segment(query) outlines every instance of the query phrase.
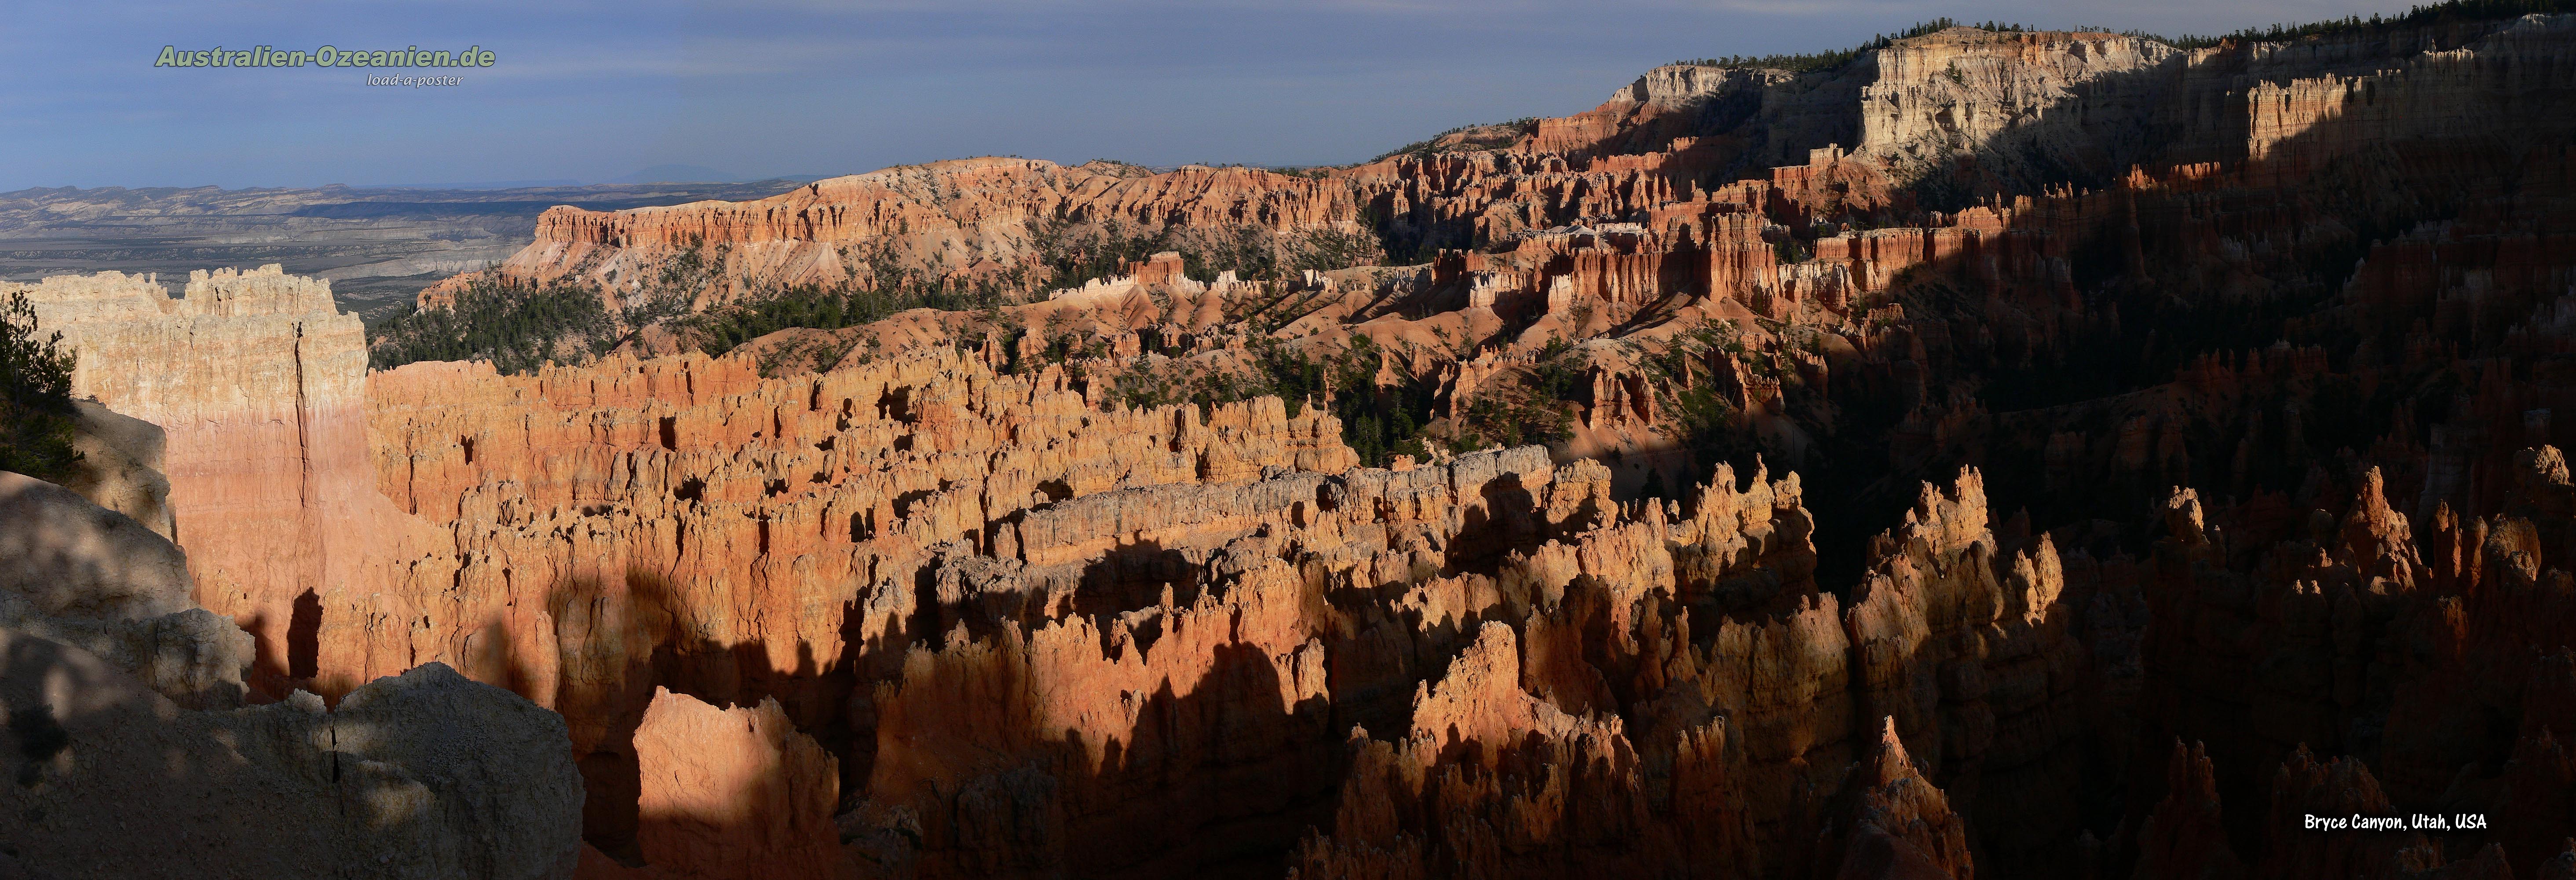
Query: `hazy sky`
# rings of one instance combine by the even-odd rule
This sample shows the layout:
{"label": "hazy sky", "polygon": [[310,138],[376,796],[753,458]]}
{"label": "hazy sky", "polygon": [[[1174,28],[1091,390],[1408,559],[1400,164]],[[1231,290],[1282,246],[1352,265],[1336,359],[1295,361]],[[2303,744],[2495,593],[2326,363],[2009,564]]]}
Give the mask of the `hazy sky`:
{"label": "hazy sky", "polygon": [[[1992,0],[1939,4],[1852,0],[1591,0],[1332,0],[1303,3],[1238,0],[771,2],[147,3],[15,1],[0,43],[0,191],[35,186],[258,186],[615,178],[655,164],[696,164],[740,175],[854,173],[884,166],[974,155],[1011,154],[1073,162],[1104,156],[1153,165],[1205,162],[1348,163],[1457,124],[1583,111],[1650,66],[1680,58],[1835,49],[1933,17],[2214,34],[2260,24],[2404,11],[2411,0]],[[346,48],[489,48],[498,62],[442,89],[369,87],[363,69],[154,69],[160,49],[310,48],[327,43]]]}

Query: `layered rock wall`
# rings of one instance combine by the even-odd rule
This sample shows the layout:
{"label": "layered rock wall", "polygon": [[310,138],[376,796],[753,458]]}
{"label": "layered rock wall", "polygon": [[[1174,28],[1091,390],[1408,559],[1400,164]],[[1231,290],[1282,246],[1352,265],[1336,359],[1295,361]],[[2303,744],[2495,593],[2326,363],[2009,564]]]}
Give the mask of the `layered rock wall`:
{"label": "layered rock wall", "polygon": [[2026,192],[2071,178],[2103,181],[2123,171],[2150,148],[2143,135],[2184,54],[2153,39],[2105,33],[2063,32],[1995,33],[1961,27],[1898,43],[1877,53],[1878,79],[1862,90],[1862,136],[1854,151],[1880,162],[1898,180],[1909,183],[1946,170],[1942,166],[1961,158],[1978,164],[1986,188]]}
{"label": "layered rock wall", "polygon": [[336,311],[326,283],[287,275],[270,265],[256,271],[193,272],[180,298],[172,299],[154,279],[114,273],[56,278],[25,288],[43,329],[63,333],[63,344],[78,354],[72,389],[124,415],[157,425],[167,434],[164,459],[177,544],[188,549],[196,603],[238,622],[257,637],[261,659],[254,686],[281,697],[292,680],[313,675],[294,632],[299,600],[309,607],[320,594],[381,583],[384,567],[410,530],[371,485],[364,396],[365,342],[357,316]]}
{"label": "layered rock wall", "polygon": [[[684,252],[711,265],[717,282],[703,297],[712,304],[767,286],[877,284],[881,250],[901,268],[965,283],[990,282],[1039,262],[1032,240],[1049,224],[1118,224],[1142,232],[1170,225],[1205,228],[1251,227],[1283,232],[1356,229],[1358,210],[1347,190],[1317,179],[1248,168],[1191,166],[1158,175],[1107,163],[1068,167],[1040,160],[985,157],[895,168],[823,180],[788,193],[754,202],[708,202],[610,212],[556,206],[538,218],[535,242],[497,267],[496,277],[515,285],[581,282],[613,293],[632,293],[657,280],[665,260]],[[450,283],[423,293],[423,303],[444,303],[458,287]]]}

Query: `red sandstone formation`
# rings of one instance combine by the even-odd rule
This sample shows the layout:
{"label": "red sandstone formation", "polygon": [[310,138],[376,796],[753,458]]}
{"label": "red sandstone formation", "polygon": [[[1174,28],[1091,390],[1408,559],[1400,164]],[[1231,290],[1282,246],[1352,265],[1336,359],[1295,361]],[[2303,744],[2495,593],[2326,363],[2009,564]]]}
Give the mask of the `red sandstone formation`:
{"label": "red sandstone formation", "polygon": [[[2016,780],[2046,770],[2047,740],[2045,711],[2014,704],[2005,752],[1979,741],[1945,748],[1973,770],[1920,774],[1888,718],[1879,750],[1854,766],[1864,691],[1853,674],[1889,652],[1876,633],[1890,626],[1928,631],[1921,609],[1835,614],[1835,599],[1799,585],[1758,600],[1773,611],[1694,637],[1693,612],[1705,602],[1743,602],[1744,594],[1712,591],[1732,581],[1793,577],[1812,566],[1812,551],[1764,550],[1774,540],[1803,549],[1805,533],[1778,528],[1802,520],[1795,483],[1753,482],[1751,497],[1739,496],[1723,469],[1691,520],[1668,522],[1657,505],[1633,522],[1614,517],[1584,530],[1559,569],[1552,542],[1504,567],[1538,576],[1524,626],[1489,623],[1438,685],[1415,697],[1411,734],[1394,749],[1359,741],[1333,834],[1304,843],[1296,860],[1306,876],[1358,873],[1430,876],[1606,870],[1653,873],[1715,863],[1745,871],[1900,876],[1929,864],[1939,877],[1970,875],[1969,827],[1934,787],[1945,775],[1953,792],[1985,778]],[[1910,540],[1928,565],[1982,579],[2008,579],[2052,595],[2064,590],[2053,563],[2041,575],[2026,556],[2001,576],[1974,549],[1992,542],[1971,473],[1957,499],[1932,494]],[[1890,690],[1935,693],[1962,674],[1932,664],[1888,669]],[[2035,694],[2072,691],[2088,678],[2077,647],[2057,674],[2036,670]],[[2029,815],[1999,797],[1987,848],[2037,836],[2000,820]],[[2008,794],[2025,798],[2048,790],[2045,776]],[[2009,669],[2025,661],[2003,652],[1992,659]],[[1848,791],[1838,808],[1826,800],[1837,787]],[[1905,570],[1901,556],[1881,570]]]}
{"label": "red sandstone formation", "polygon": [[1951,812],[1942,791],[1931,786],[1910,761],[1891,717],[1879,738],[1876,753],[1860,765],[1845,782],[1846,811],[1825,833],[1845,838],[1839,853],[1830,844],[1820,845],[1816,877],[1949,878],[1961,880],[1974,876],[1963,820]]}
{"label": "red sandstone formation", "polygon": [[2190,877],[2223,880],[2246,876],[2246,867],[2230,847],[2220,820],[2222,805],[2212,777],[2209,759],[2201,748],[2173,744],[2164,799],[2149,813],[2137,836],[2138,853],[2136,875],[2143,878]]}
{"label": "red sandstone formation", "polygon": [[687,696],[659,689],[633,737],[641,771],[637,839],[642,854],[658,876],[705,878],[831,877],[846,873],[832,814],[837,804],[838,776],[834,759],[809,737],[797,732],[775,701],[764,701],[755,709],[719,710]]}
{"label": "red sandstone formation", "polygon": [[[989,280],[1031,264],[1033,227],[1051,223],[1220,226],[1241,225],[1281,231],[1353,227],[1359,213],[1348,190],[1316,179],[1247,168],[1190,166],[1164,174],[1140,174],[1131,166],[1097,163],[1068,167],[1041,160],[978,158],[904,167],[823,180],[783,195],[746,203],[711,202],[600,213],[565,206],[550,209],[538,219],[537,242],[497,267],[498,278],[521,284],[577,280],[613,294],[632,293],[654,278],[663,260],[685,249],[714,260],[719,281],[700,298],[711,305],[769,285],[875,283],[872,248],[890,246],[902,267],[944,265],[956,281]],[[422,303],[444,303],[461,281],[425,291]]]}
{"label": "red sandstone formation", "polygon": [[[316,674],[310,646],[290,632],[320,594],[378,586],[415,533],[369,484],[363,337],[356,315],[336,312],[326,283],[283,275],[274,265],[250,272],[192,272],[183,298],[173,300],[152,279],[115,273],[53,278],[27,289],[43,329],[62,331],[65,346],[79,353],[73,390],[123,414],[160,426],[167,434],[164,464],[177,544],[187,550],[196,604],[233,619],[257,638],[259,659],[251,685],[274,699]],[[407,664],[344,680],[338,690],[412,666]]]}

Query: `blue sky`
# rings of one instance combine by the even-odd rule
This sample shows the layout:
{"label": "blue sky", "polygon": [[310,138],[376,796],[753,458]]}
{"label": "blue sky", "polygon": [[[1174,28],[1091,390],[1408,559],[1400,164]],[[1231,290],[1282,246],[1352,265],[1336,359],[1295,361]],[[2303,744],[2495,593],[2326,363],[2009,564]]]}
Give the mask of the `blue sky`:
{"label": "blue sky", "polygon": [[[2404,11],[2411,0],[2090,0],[1905,3],[1876,0],[1598,0],[1584,3],[1436,0],[1230,0],[770,2],[61,3],[19,0],[0,38],[0,191],[35,186],[283,186],[613,178],[657,164],[695,164],[739,175],[856,173],[884,166],[973,155],[1011,154],[1073,162],[1104,156],[1153,165],[1205,162],[1348,163],[1456,124],[1583,111],[1648,67],[1678,58],[1836,49],[1932,17],[2210,33],[2269,23]],[[160,48],[309,48],[327,43],[347,48],[490,48],[499,62],[450,88],[370,88],[364,70],[153,69]]]}

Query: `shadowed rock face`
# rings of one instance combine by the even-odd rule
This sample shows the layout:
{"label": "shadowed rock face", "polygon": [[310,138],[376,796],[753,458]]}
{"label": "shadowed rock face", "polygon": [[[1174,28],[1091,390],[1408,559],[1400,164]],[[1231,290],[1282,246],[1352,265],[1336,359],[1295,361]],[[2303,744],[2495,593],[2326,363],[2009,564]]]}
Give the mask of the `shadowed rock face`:
{"label": "shadowed rock face", "polygon": [[[39,308],[99,351],[144,351],[179,327],[240,343],[175,387],[85,352],[83,381],[118,411],[170,421],[171,502],[201,600],[252,626],[271,681],[366,706],[360,682],[436,662],[557,712],[584,790],[582,871],[596,876],[1421,877],[2525,876],[2563,870],[2576,809],[2575,492],[2564,459],[2576,242],[2576,17],[2537,17],[2181,50],[2114,34],[1930,34],[1815,75],[1686,66],[1658,69],[1586,115],[1464,132],[1427,150],[1312,176],[971,160],[836,179],[766,201],[555,215],[503,276],[615,286],[695,243],[728,243],[723,291],[779,280],[868,284],[840,251],[888,240],[1015,265],[1029,219],[1370,229],[1423,265],[1198,282],[1169,254],[1110,279],[985,313],[914,313],[813,338],[852,344],[804,370],[763,354],[607,359],[520,376],[438,362],[363,375],[346,318],[310,307],[313,286],[272,274],[210,276],[182,302],[126,293],[117,277],[51,282]],[[1314,394],[1428,395],[1434,427],[1468,425],[1480,401],[1543,406],[1569,423],[1552,446],[1438,445],[1361,468],[1366,429],[1301,400],[1130,405],[1145,370],[1243,376],[1268,356],[1373,356]],[[2320,812],[2488,814],[2487,829],[2316,835],[2291,817]],[[194,553],[204,520],[241,540]]]}
{"label": "shadowed rock face", "polygon": [[[1413,704],[1410,733],[1391,750],[1360,737],[1332,833],[1303,842],[1296,857],[1304,875],[1389,871],[1401,876],[1541,876],[1588,869],[1653,874],[1719,864],[1734,872],[1833,876],[1937,868],[1933,876],[1969,876],[1972,805],[2002,820],[2046,817],[2000,797],[1992,807],[1943,796],[1934,778],[1956,793],[2009,784],[2012,800],[2050,792],[2081,773],[2072,755],[2073,690],[2089,677],[2082,645],[2044,633],[2073,614],[2059,559],[2048,543],[1998,559],[1974,473],[1963,475],[1957,495],[1932,492],[1873,570],[1890,579],[1849,611],[1810,585],[1785,588],[1758,613],[1701,617],[1691,613],[1725,582],[1813,565],[1804,533],[1776,528],[1803,519],[1794,478],[1739,494],[1724,468],[1717,484],[1699,495],[1687,520],[1659,501],[1542,547],[1526,567],[1541,585],[1516,629],[1506,608]],[[1593,678],[1604,698],[1587,707],[1565,697],[1578,689],[1532,683],[1570,676],[1530,668],[1538,662],[1567,663]],[[1961,662],[1948,653],[1993,638],[2026,640],[2032,647]],[[1960,767],[1945,771],[1908,757],[1906,731]],[[2000,723],[1983,681],[2013,678]],[[1863,734],[1868,716],[1882,719],[1876,748]],[[1561,552],[1575,564],[1557,568],[1538,561]],[[1962,729],[1984,734],[1965,742],[1943,741]]]}
{"label": "shadowed rock face", "polygon": [[0,477],[0,690],[0,757],[11,776],[0,788],[0,851],[12,876],[202,877],[219,876],[564,877],[575,868],[582,797],[560,718],[507,691],[472,682],[435,662],[359,687],[330,710],[310,692],[255,708],[243,708],[243,673],[254,661],[252,636],[189,601],[185,559],[177,547],[120,513],[97,507],[69,491],[10,472]]}
{"label": "shadowed rock face", "polygon": [[680,694],[659,689],[634,737],[643,781],[637,806],[641,827],[636,835],[643,855],[657,870],[682,876],[755,878],[826,876],[843,869],[844,858],[832,816],[837,803],[838,775],[834,759],[810,738],[797,732],[773,699],[753,708],[721,710]]}
{"label": "shadowed rock face", "polygon": [[63,485],[104,508],[125,514],[164,538],[175,540],[176,524],[168,502],[169,484],[164,474],[166,433],[153,423],[119,414],[93,401],[75,402],[78,416],[73,448],[82,455],[73,472],[65,477]]}
{"label": "shadowed rock face", "polygon": [[470,682],[437,663],[361,687],[328,711],[310,694],[260,707],[227,711],[179,709],[121,671],[74,647],[0,628],[0,696],[13,722],[4,743],[16,777],[0,793],[13,825],[0,833],[16,860],[39,876],[322,876],[351,871],[389,877],[569,877],[578,851],[580,791],[558,718],[505,691]]}
{"label": "shadowed rock face", "polygon": [[1878,79],[1861,90],[1862,134],[1854,152],[1878,162],[1904,183],[1949,170],[1941,167],[1964,145],[1976,145],[1982,172],[1992,181],[2023,192],[2069,182],[2070,173],[2088,177],[2079,183],[2093,186],[2151,152],[2146,136],[2164,92],[2187,61],[2186,54],[2151,39],[2100,33],[1994,33],[1962,27],[1902,42],[1877,54]]}
{"label": "shadowed rock face", "polygon": [[98,506],[68,490],[17,473],[0,472],[0,567],[0,626],[20,637],[111,665],[177,704],[198,709],[235,708],[244,697],[244,670],[253,660],[252,639],[229,622],[196,606],[190,599],[185,557],[176,546],[125,515]]}

